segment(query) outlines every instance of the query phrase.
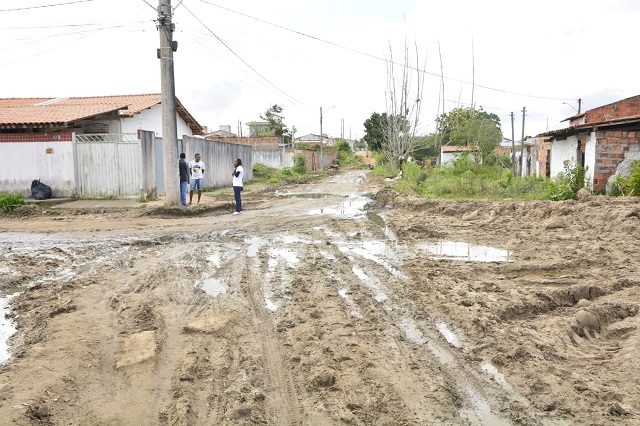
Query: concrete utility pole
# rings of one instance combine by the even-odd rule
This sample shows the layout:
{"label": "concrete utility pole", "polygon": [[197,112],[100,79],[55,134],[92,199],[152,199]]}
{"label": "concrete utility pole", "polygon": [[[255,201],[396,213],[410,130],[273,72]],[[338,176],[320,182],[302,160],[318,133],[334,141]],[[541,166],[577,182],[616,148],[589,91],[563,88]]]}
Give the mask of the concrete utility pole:
{"label": "concrete utility pole", "polygon": [[517,165],[515,159],[515,146],[514,125],[514,114],[512,111],[510,114],[511,118],[512,136],[512,151],[511,149],[512,173],[512,174],[514,178],[517,174]]}
{"label": "concrete utility pole", "polygon": [[172,36],[175,26],[172,22],[172,15],[171,0],[159,0],[157,27],[160,35],[160,48],[157,53],[161,64],[161,94],[162,116],[162,134],[164,177],[164,187],[166,195],[165,204],[175,204],[179,202],[179,177],[176,110],[173,52],[177,45],[172,41]]}
{"label": "concrete utility pole", "polygon": [[321,141],[320,148],[320,170],[322,173],[323,169],[322,161],[323,153],[323,114],[322,107],[320,107],[320,132],[321,138],[320,143]]}
{"label": "concrete utility pole", "polygon": [[522,130],[521,151],[520,162],[520,176],[524,176],[523,175],[524,158],[523,155],[524,148],[525,122],[525,117],[526,107],[523,107],[522,111],[523,115]]}
{"label": "concrete utility pole", "polygon": [[580,97],[578,100],[578,114],[582,113],[581,112],[581,103],[582,101]]}

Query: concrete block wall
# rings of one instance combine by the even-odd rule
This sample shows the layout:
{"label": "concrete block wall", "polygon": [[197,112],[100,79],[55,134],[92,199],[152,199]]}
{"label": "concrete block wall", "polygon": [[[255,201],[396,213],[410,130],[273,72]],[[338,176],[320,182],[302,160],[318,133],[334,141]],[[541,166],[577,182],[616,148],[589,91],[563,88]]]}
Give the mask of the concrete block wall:
{"label": "concrete block wall", "polygon": [[593,188],[594,191],[604,191],[608,181],[616,172],[618,164],[624,161],[625,157],[631,146],[640,145],[640,130],[634,131],[623,131],[618,130],[614,131],[600,131],[596,132],[597,141]]}

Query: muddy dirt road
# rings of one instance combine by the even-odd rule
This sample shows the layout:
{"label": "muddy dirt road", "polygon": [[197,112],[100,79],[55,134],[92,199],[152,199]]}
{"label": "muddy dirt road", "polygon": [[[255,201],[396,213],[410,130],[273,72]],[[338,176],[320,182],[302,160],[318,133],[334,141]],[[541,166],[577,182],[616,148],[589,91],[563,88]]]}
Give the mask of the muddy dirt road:
{"label": "muddy dirt road", "polygon": [[478,201],[435,201],[403,197],[362,171],[344,171],[314,183],[244,191],[244,213],[232,217],[229,198],[207,193],[202,206],[190,209],[155,207],[128,209],[40,209],[26,206],[0,219],[0,307],[7,316],[0,328],[0,424],[155,425],[265,424],[274,425],[582,425],[631,425],[640,423],[640,320],[640,204],[636,201],[591,196],[579,202],[498,203]]}

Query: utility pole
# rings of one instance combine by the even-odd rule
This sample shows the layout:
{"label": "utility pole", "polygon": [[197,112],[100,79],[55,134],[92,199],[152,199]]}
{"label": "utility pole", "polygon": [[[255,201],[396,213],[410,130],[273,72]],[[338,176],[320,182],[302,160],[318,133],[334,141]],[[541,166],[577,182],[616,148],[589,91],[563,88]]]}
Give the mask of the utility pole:
{"label": "utility pole", "polygon": [[581,112],[581,103],[582,101],[580,97],[578,100],[578,114],[582,113]]}
{"label": "utility pole", "polygon": [[521,151],[520,159],[519,164],[520,162],[520,176],[524,176],[523,175],[524,157],[523,157],[525,130],[525,117],[526,107],[523,107],[522,111],[523,115],[522,130]]}
{"label": "utility pole", "polygon": [[162,116],[162,134],[164,177],[164,187],[166,196],[165,204],[174,204],[179,202],[179,181],[177,131],[174,72],[173,53],[178,44],[173,42],[172,37],[175,26],[172,22],[172,15],[171,0],[159,0],[157,27],[160,35],[160,48],[157,53],[161,64],[161,94]]}
{"label": "utility pole", "polygon": [[320,170],[322,173],[323,169],[322,161],[323,153],[323,114],[322,107],[320,107],[320,137],[321,135],[320,144]]}
{"label": "utility pole", "polygon": [[512,148],[511,152],[512,170],[512,175],[515,177],[517,174],[517,166],[515,158],[515,146],[514,125],[514,114],[512,111],[510,114],[511,119],[512,135]]}

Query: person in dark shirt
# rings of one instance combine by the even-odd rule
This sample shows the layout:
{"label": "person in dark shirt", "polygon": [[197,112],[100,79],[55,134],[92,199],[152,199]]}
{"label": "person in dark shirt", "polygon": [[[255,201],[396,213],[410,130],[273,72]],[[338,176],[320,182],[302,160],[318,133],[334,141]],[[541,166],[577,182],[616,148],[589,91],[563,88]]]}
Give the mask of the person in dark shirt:
{"label": "person in dark shirt", "polygon": [[179,163],[180,187],[180,201],[183,206],[188,206],[186,199],[187,189],[189,185],[190,181],[190,177],[188,165],[185,161],[186,157],[185,153],[181,153]]}

